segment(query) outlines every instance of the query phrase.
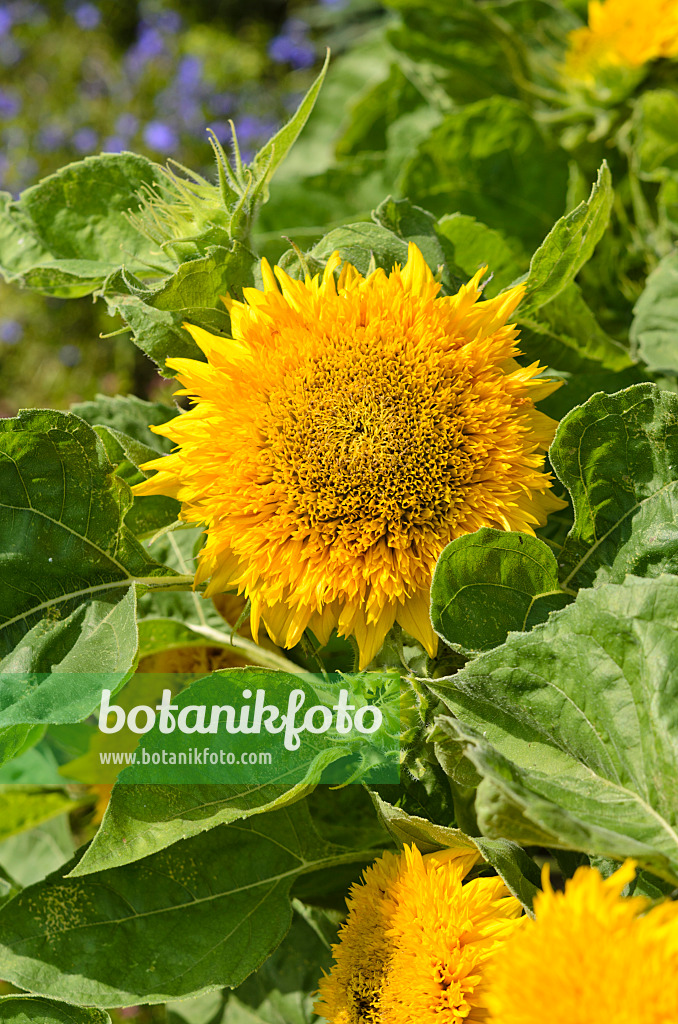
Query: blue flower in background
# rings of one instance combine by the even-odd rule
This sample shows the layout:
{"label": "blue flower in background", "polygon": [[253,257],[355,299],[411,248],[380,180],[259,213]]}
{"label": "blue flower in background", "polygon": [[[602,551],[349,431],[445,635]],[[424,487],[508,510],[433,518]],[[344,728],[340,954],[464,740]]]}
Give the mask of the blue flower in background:
{"label": "blue flower in background", "polygon": [[174,11],[165,11],[157,14],[153,20],[158,29],[169,34],[175,34],[179,32],[182,26],[182,20],[180,15]]}
{"label": "blue flower in background", "polygon": [[145,20],[140,23],[137,40],[128,51],[125,58],[127,66],[131,74],[138,74],[143,70],[148,62],[167,53],[165,41],[161,32]]}
{"label": "blue flower in background", "polygon": [[59,359],[63,365],[69,368],[72,368],[78,365],[82,359],[82,354],[79,346],[72,344],[68,344],[61,347],[59,351]]}
{"label": "blue flower in background", "polygon": [[128,140],[119,136],[113,135],[104,139],[102,145],[102,151],[110,153],[118,153],[126,149],[128,144]]}
{"label": "blue flower in background", "polygon": [[20,98],[6,90],[0,88],[0,118],[7,120],[11,119],[17,116],[21,108],[21,103]]}
{"label": "blue flower in background", "polygon": [[100,24],[102,17],[101,11],[94,4],[86,2],[81,4],[76,7],[73,13],[74,19],[80,28],[87,30],[95,29]]}
{"label": "blue flower in background", "polygon": [[12,30],[13,20],[12,12],[4,5],[0,7],[0,36],[4,36]]}
{"label": "blue flower in background", "polygon": [[116,131],[120,136],[131,137],[135,134],[139,126],[139,119],[133,114],[127,112],[120,115],[116,121]]}
{"label": "blue flower in background", "polygon": [[98,142],[98,136],[96,131],[89,127],[84,127],[75,132],[72,138],[73,145],[77,152],[84,154],[92,153],[96,149]]}
{"label": "blue flower in background", "polygon": [[146,144],[151,148],[164,153],[170,152],[176,149],[178,145],[178,136],[174,129],[169,125],[163,122],[157,121],[151,121],[146,126],[143,133],[143,137]]}
{"label": "blue flower in background", "polygon": [[284,24],[281,34],[273,38],[269,44],[268,51],[270,58],[278,63],[287,63],[296,69],[311,67],[315,63],[316,57],[315,49],[308,37],[308,24],[298,19],[290,19]]}
{"label": "blue flower in background", "polygon": [[233,112],[236,102],[236,98],[234,94],[229,92],[223,92],[225,93],[215,94],[209,97],[209,103],[212,113],[217,116],[228,116]]}
{"label": "blue flower in background", "polygon": [[20,321],[13,319],[7,319],[0,322],[0,341],[7,345],[16,345],[23,338],[24,328]]}
{"label": "blue flower in background", "polygon": [[35,140],[37,149],[44,152],[52,152],[59,149],[65,144],[66,138],[66,133],[61,126],[54,124],[47,124],[41,128],[38,132]]}
{"label": "blue flower in background", "polygon": [[202,83],[203,64],[201,59],[195,56],[185,56],[180,60],[175,77],[176,84],[182,87],[191,89],[194,88]]}

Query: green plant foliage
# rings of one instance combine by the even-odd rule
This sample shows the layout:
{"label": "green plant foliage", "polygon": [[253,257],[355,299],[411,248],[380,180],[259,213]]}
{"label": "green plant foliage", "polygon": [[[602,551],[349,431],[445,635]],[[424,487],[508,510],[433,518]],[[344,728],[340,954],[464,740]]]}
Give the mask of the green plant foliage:
{"label": "green plant foliage", "polygon": [[649,90],[639,96],[634,106],[633,123],[633,141],[632,156],[637,173],[645,180],[660,181],[678,173],[678,155],[676,148],[675,135],[671,129],[678,114],[678,93],[670,89]]}
{"label": "green plant foliage", "polygon": [[[297,878],[321,869],[373,859],[379,850],[348,849],[330,845],[318,836],[304,802],[291,807],[207,832],[129,866],[72,879],[58,872],[25,890],[0,909],[0,950],[5,978],[35,993],[102,1007],[125,1006],[138,999],[152,1004],[226,986],[237,987],[281,943],[293,918],[288,892]],[[181,943],[169,945],[163,939],[169,932],[181,935]],[[78,975],[70,973],[73,962],[79,965]]]}
{"label": "green plant foliage", "polygon": [[293,787],[273,784],[237,785],[135,785],[123,780],[114,789],[100,830],[73,871],[72,876],[80,876],[134,862],[168,847],[177,842],[218,826],[284,807],[306,796],[310,787],[302,783]]}
{"label": "green plant foliage", "polygon": [[602,164],[588,200],[579,204],[573,211],[558,220],[532,258],[529,273],[525,283],[526,291],[524,312],[528,314],[546,304],[571,283],[584,264],[590,259],[608,224],[614,196],[610,172],[607,163]]}
{"label": "green plant foliage", "polygon": [[558,585],[558,566],[554,554],[544,542],[535,537],[515,532],[506,532],[483,527],[475,533],[459,537],[447,546],[437,564],[432,585],[431,615],[435,630],[449,643],[468,651],[486,650],[504,642],[509,631],[525,631],[546,620],[551,612],[563,607],[572,600],[572,596],[563,592]]}
{"label": "green plant foliage", "polygon": [[562,291],[535,312],[530,312],[529,306],[519,306],[516,315],[520,324],[520,349],[530,359],[536,359],[558,370],[575,373],[618,372],[633,365],[631,357],[624,347],[603,330],[583,296],[577,282],[571,281]]}
{"label": "green plant foliage", "polygon": [[79,804],[63,790],[51,790],[32,787],[0,786],[0,842],[12,835],[32,828],[45,821],[73,810]]}
{"label": "green plant foliage", "polygon": [[568,587],[623,581],[625,575],[652,576],[675,571],[677,534],[674,507],[678,476],[678,397],[649,384],[640,384],[613,395],[596,394],[584,405],[576,408],[562,421],[549,453],[556,474],[571,493],[576,521],[558,558],[561,584]]}
{"label": "green plant foliage", "polygon": [[76,415],[34,410],[11,420],[0,420],[0,470],[2,474],[0,528],[8,546],[0,566],[4,586],[0,598],[0,652],[5,655],[4,671],[49,671],[58,666],[61,671],[105,671],[127,673],[136,651],[133,579],[171,574],[146,554],[123,522],[132,500],[127,487],[115,474],[97,434]]}
{"label": "green plant foliage", "polygon": [[22,995],[0,997],[0,1020],[5,1024],[112,1024],[108,1014],[101,1010],[70,1005],[42,998]]}
{"label": "green plant foliage", "polygon": [[436,232],[445,242],[453,260],[464,272],[467,277],[472,277],[478,269],[486,265],[492,277],[485,286],[484,293],[489,299],[511,284],[522,274],[525,268],[524,260],[499,232],[465,214],[455,213],[441,217],[436,224]]}
{"label": "green plant foliage", "polygon": [[0,221],[1,271],[6,279],[46,294],[68,298],[88,294],[98,288],[112,271],[124,263],[133,271],[154,269],[156,275],[162,276],[172,268],[125,218],[124,214],[135,205],[138,191],[145,185],[152,186],[158,173],[157,165],[138,155],[127,153],[91,157],[67,167],[25,191],[17,202],[5,195]]}
{"label": "green plant foliage", "polygon": [[651,371],[669,373],[678,372],[678,252],[672,252],[663,259],[649,276],[645,287],[634,309],[634,319],[629,333],[636,356],[644,361]]}
{"label": "green plant foliage", "polygon": [[183,326],[186,321],[216,334],[227,336],[230,332],[230,321],[220,297],[233,293],[240,296],[243,287],[253,283],[252,275],[255,258],[240,242],[234,241],[229,249],[222,246],[210,246],[204,256],[194,258],[180,265],[174,274],[155,287],[146,285],[124,268],[113,273],[104,283],[102,292],[111,313],[120,315],[132,333],[134,342],[164,370],[167,357],[187,357],[204,360],[204,355]]}
{"label": "green plant foliage", "polygon": [[249,977],[235,992],[229,993],[220,1024],[254,1024],[254,1020],[263,1024],[309,1024],[320,1019],[311,1012],[322,972],[329,972],[332,961],[330,944],[337,941],[337,924],[342,915],[306,907],[295,899],[293,906],[296,912],[289,933],[275,952],[257,972]]}
{"label": "green plant foliage", "polygon": [[[676,697],[676,675],[669,670],[677,658],[675,624],[678,605],[678,577],[663,576],[652,581],[630,577],[623,583],[580,592],[576,602],[527,635],[510,637],[505,645],[484,655],[448,681],[438,680],[432,688],[456,716],[438,718],[437,740],[443,747],[449,737],[464,744],[466,754],[504,799],[502,836],[513,838],[512,821],[517,817],[517,841],[526,841],[520,818],[532,826],[532,842],[538,833],[548,844],[621,859],[632,855],[651,872],[674,882],[678,879]],[[486,806],[479,791],[477,809],[481,828],[487,828]],[[487,812],[491,822],[496,820],[496,807]]]}
{"label": "green plant foliage", "polygon": [[509,239],[516,239],[529,252],[538,244],[562,212],[565,202],[567,170],[565,156],[544,134],[535,123],[526,107],[518,101],[496,96],[473,104],[449,114],[419,147],[404,172],[402,189],[411,199],[440,216],[459,210],[506,234]]}

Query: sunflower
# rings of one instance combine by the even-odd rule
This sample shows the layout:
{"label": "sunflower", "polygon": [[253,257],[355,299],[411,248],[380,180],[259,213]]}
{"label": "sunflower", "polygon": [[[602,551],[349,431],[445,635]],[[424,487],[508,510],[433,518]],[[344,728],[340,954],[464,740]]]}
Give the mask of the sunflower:
{"label": "sunflower", "polygon": [[463,884],[463,879],[479,858],[475,850],[446,850],[424,856],[414,847],[406,847],[402,855],[386,853],[364,872],[362,884],[353,885],[347,904],[349,913],[333,951],[335,966],[321,981],[315,1012],[334,1024],[461,1024],[485,1020],[485,972],[506,939],[522,926],[521,907],[498,877],[475,879]]}
{"label": "sunflower", "polygon": [[592,82],[598,73],[610,67],[635,69],[654,59],[678,56],[678,3],[674,0],[647,0],[643,5],[634,0],[590,0],[588,12],[588,26],[570,33],[565,65],[566,74],[573,78]]}
{"label": "sunflower", "polygon": [[453,296],[445,297],[418,249],[411,243],[406,266],[362,276],[348,263],[334,279],[342,259],[334,252],[322,276],[298,281],[262,260],[263,290],[245,289],[243,302],[229,300],[233,339],[185,325],[208,360],[168,359],[194,404],[190,411],[155,429],[177,443],[179,450],[143,466],[158,473],[134,489],[138,495],[163,494],[179,498],[185,522],[207,525],[207,538],[199,558],[196,586],[207,581],[206,597],[236,588],[251,601],[251,628],[256,638],[261,620],[276,645],[293,647],[308,626],[323,645],[333,629],[357,639],[361,669],[372,660],[395,620],[433,655],[437,644],[429,616],[430,583],[435,562],[450,540],[484,526],[530,532],[563,503],[554,496],[542,461],[557,424],[533,405],[559,385],[541,378],[538,362],[524,368],[515,362],[517,329],[507,323],[523,294],[522,284],[488,301],[481,301],[483,268]]}
{"label": "sunflower", "polygon": [[490,1019],[494,1024],[583,1024],[638,1024],[672,1024],[678,1020],[678,903],[665,902],[644,913],[649,903],[642,897],[622,898],[621,891],[635,877],[634,861],[628,861],[606,880],[593,868],[581,867],[566,884],[564,892],[554,892],[545,871],[544,892],[535,899],[535,920],[508,941],[493,964],[487,1000],[492,1012]]}

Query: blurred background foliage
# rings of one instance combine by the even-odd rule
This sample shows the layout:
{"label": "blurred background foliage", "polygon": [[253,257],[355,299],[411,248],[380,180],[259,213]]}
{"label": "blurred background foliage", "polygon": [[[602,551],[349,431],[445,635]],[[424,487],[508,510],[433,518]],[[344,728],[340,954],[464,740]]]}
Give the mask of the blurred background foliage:
{"label": "blurred background foliage", "polygon": [[[366,21],[380,20],[380,8],[369,0],[321,0],[312,4],[290,0],[156,0],[81,2],[13,0],[0,3],[0,188],[15,195],[61,167],[90,154],[135,150],[162,164],[169,157],[213,178],[213,155],[205,132],[208,125],[226,146],[231,138],[229,120],[235,121],[243,158],[248,160],[293,111],[320,68],[327,44],[339,55],[362,33]],[[99,303],[42,298],[0,283],[0,416],[12,416],[23,406],[63,408],[101,392],[111,394],[131,392],[154,399],[172,392],[124,335],[102,338],[120,326]]]}
{"label": "blurred background foliage", "polygon": [[[671,135],[678,109],[676,61],[657,60],[586,82],[567,77],[565,61],[570,33],[586,20],[586,0],[205,0],[44,2],[5,0],[0,6],[0,186],[14,195],[63,165],[91,154],[131,149],[163,164],[169,157],[214,179],[214,164],[205,129],[210,126],[228,150],[232,118],[246,161],[290,115],[320,68],[327,45],[333,50],[331,67],[308,126],[277,174],[274,188],[255,225],[254,250],[275,262],[294,244],[307,251],[332,228],[369,217],[386,196],[405,197],[433,213],[463,272],[471,274],[483,260],[518,277],[555,220],[586,198],[603,159],[609,164],[616,193],[611,225],[577,282],[601,329],[625,347],[634,336],[633,312],[653,269],[663,274],[678,232],[678,172]],[[44,299],[3,285],[0,324],[0,416],[34,405],[66,408],[99,392],[168,400],[171,389],[106,312],[103,302]],[[581,296],[553,305],[539,332],[549,336],[571,321],[573,300],[582,316]],[[648,359],[656,370],[673,369],[663,354]]]}

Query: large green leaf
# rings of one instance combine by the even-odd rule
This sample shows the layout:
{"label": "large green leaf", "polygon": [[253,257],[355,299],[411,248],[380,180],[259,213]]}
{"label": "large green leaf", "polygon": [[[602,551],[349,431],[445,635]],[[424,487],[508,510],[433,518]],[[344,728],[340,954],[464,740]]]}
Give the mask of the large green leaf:
{"label": "large green leaf", "polygon": [[610,173],[607,164],[603,162],[588,200],[579,204],[574,210],[558,220],[532,258],[527,279],[523,313],[532,313],[550,301],[572,282],[583,265],[590,259],[608,224],[614,197]]}
{"label": "large green leaf", "polygon": [[70,1005],[60,1002],[27,995],[11,995],[0,998],[0,1023],[5,1024],[110,1024],[110,1017],[106,1012],[92,1008]]}
{"label": "large green leaf", "polygon": [[434,628],[449,643],[472,651],[486,650],[504,642],[509,631],[525,631],[546,620],[551,612],[565,606],[573,598],[561,590],[558,584],[558,567],[554,554],[544,542],[535,537],[515,532],[506,532],[483,527],[475,533],[463,536],[451,542],[442,553],[434,573],[431,595],[431,615]]}
{"label": "large green leaf", "polygon": [[639,384],[613,395],[597,394],[569,414],[560,425],[550,451],[553,469],[571,493],[576,521],[558,558],[562,585],[568,588],[623,580],[626,574],[653,576],[678,570],[678,397],[651,384]]}
{"label": "large green leaf", "polygon": [[319,837],[304,802],[291,807],[201,834],[145,859],[142,866],[135,864],[79,878],[65,878],[58,873],[23,891],[0,910],[0,956],[4,978],[36,993],[98,1006],[124,1006],[138,1002],[155,1003],[226,986],[235,987],[260,966],[285,935],[291,923],[290,888],[301,876],[323,869],[371,860],[378,850],[334,847]]}
{"label": "large green leaf", "polygon": [[[632,855],[648,870],[675,883],[678,879],[678,601],[678,577],[664,576],[649,581],[630,577],[623,583],[580,592],[575,602],[527,635],[511,636],[503,646],[478,658],[455,676],[429,684],[457,717],[439,717],[436,739],[441,746],[462,743],[470,760],[492,785],[491,801],[480,790],[476,807],[481,826],[492,833],[497,820],[496,791],[504,798],[501,817],[502,836],[622,859]],[[525,834],[525,822],[532,827],[531,837]]]}
{"label": "large green leaf", "polygon": [[303,798],[310,788],[302,783],[293,787],[267,783],[246,785],[136,785],[123,783],[115,786],[100,829],[73,872],[74,876],[84,875],[134,862],[155,853],[177,842],[221,825],[283,807]]}
{"label": "large green leaf", "polygon": [[350,262],[363,274],[367,274],[373,265],[380,266],[389,272],[396,263],[403,265],[407,262],[408,246],[404,238],[378,223],[360,222],[334,229],[312,248],[308,255],[312,261],[324,263],[336,249],[344,260]]}
{"label": "large green leaf", "polygon": [[645,288],[635,306],[630,335],[636,355],[646,363],[651,371],[675,374],[678,370],[678,252],[674,251],[662,259],[646,281]]}
{"label": "large green leaf", "polygon": [[453,5],[441,0],[425,3],[420,0],[388,0],[387,6],[395,8],[403,21],[390,30],[389,37],[396,49],[405,53],[409,59],[406,66],[411,73],[412,60],[425,68],[432,63],[437,65],[435,81],[441,81],[447,93],[462,105],[480,98],[498,95],[518,96],[519,90],[513,79],[515,69],[521,67],[521,42],[512,37],[508,25],[492,18],[486,5],[480,6],[469,0],[457,0]]}
{"label": "large green leaf", "polygon": [[134,580],[173,574],[148,556],[123,521],[132,501],[128,486],[116,476],[101,441],[90,426],[73,414],[50,411],[27,411],[15,419],[0,420],[0,532],[3,537],[3,551],[0,555],[0,655],[6,655],[1,668],[6,672],[92,671],[121,673],[121,679],[133,663],[137,640],[134,607]]}
{"label": "large green leaf", "polygon": [[439,217],[457,210],[475,217],[519,242],[529,253],[539,244],[564,209],[567,182],[567,160],[565,154],[541,131],[527,107],[516,100],[494,95],[450,113],[419,147],[403,171],[402,191],[413,200]]}
{"label": "large green leaf", "polygon": [[171,266],[157,247],[153,246],[130,224],[125,215],[129,209],[138,205],[138,190],[153,185],[158,173],[157,165],[131,152],[90,157],[66,167],[25,191],[16,202],[5,193],[0,211],[0,270],[7,279],[46,294],[69,298],[90,293],[97,288],[114,269],[123,265],[146,274],[152,266],[154,277],[170,273]]}
{"label": "large green leaf", "polygon": [[243,287],[253,284],[254,255],[237,240],[230,247],[210,246],[204,256],[182,263],[173,275],[155,287],[149,287],[124,268],[113,273],[107,279],[101,291],[112,314],[119,314],[132,332],[134,342],[164,370],[166,359],[170,357],[188,357],[204,361],[204,355],[183,326],[186,321],[218,335],[230,336],[230,322],[221,297],[228,294],[241,295]]}

